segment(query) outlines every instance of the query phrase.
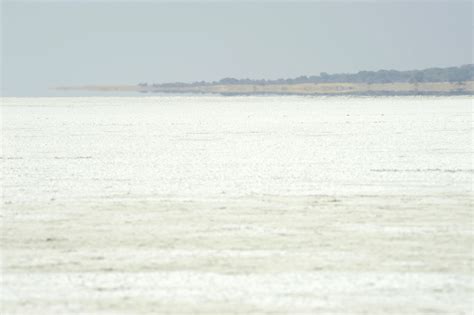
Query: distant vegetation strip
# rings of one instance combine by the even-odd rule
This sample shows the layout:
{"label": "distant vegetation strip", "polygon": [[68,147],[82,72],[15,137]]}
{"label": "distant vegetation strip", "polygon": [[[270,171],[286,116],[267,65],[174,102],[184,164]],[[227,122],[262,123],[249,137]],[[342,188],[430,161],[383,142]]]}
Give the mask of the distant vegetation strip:
{"label": "distant vegetation strip", "polygon": [[186,93],[205,94],[240,95],[275,94],[280,95],[370,95],[374,96],[381,95],[474,95],[474,64],[457,67],[441,68],[431,68],[422,70],[400,71],[393,70],[361,71],[355,74],[332,74],[322,73],[318,76],[302,76],[293,79],[259,80],[227,78],[212,82],[198,81],[200,82],[186,83],[178,82],[174,83],[150,84],[142,82],[137,85],[91,85],[71,87],[57,87],[61,90],[81,90],[111,92],[118,91],[129,92],[134,91],[144,93],[172,93],[181,94]]}
{"label": "distant vegetation strip", "polygon": [[264,79],[256,80],[248,79],[224,78],[218,81],[209,82],[201,81],[190,83],[186,83],[180,82],[156,84],[140,83],[139,86],[172,87],[206,86],[213,85],[283,85],[333,83],[363,83],[367,84],[408,83],[414,84],[425,82],[459,82],[474,81],[474,64],[469,64],[458,67],[438,68],[430,68],[422,70],[399,71],[395,70],[362,71],[350,74],[349,73],[331,74],[323,72],[318,75],[308,76],[301,76],[296,78],[269,80]]}
{"label": "distant vegetation strip", "polygon": [[241,84],[227,85],[223,84],[202,86],[160,87],[141,87],[136,85],[120,86],[97,86],[65,87],[57,88],[63,90],[78,90],[104,92],[130,92],[153,93],[194,94],[248,95],[315,95],[366,95],[370,96],[409,95],[474,95],[474,81],[467,81],[463,82],[431,82],[415,83],[388,83],[380,84],[332,83],[310,84],[263,85]]}
{"label": "distant vegetation strip", "polygon": [[283,95],[367,95],[371,96],[396,95],[474,95],[474,81],[467,81],[463,82],[434,82],[412,83],[390,83],[376,84],[354,83],[327,83],[313,84],[309,83],[299,84],[268,84],[264,85],[248,84],[234,84],[230,85],[222,84],[202,86],[164,87],[142,88],[138,90],[143,93],[172,93],[181,94],[185,93],[204,94],[239,95],[262,95],[266,94]]}

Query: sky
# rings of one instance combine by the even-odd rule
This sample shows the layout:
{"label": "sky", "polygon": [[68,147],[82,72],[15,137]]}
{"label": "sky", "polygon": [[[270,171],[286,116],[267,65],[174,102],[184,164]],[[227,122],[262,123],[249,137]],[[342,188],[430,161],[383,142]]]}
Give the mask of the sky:
{"label": "sky", "polygon": [[51,87],[91,84],[126,84],[175,82],[212,81],[227,77],[259,79],[289,78],[304,75],[316,75],[322,72],[334,73],[386,69],[403,70],[453,66],[473,63],[473,2],[453,1],[392,1],[258,1],[162,1],[158,0],[138,1],[86,0],[42,1],[1,0],[1,87],[3,96],[40,96],[53,94]]}

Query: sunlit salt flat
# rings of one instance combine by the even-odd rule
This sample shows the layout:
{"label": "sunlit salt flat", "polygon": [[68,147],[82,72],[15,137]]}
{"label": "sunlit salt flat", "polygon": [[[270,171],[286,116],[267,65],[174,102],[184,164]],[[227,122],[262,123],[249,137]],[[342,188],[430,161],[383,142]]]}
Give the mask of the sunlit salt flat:
{"label": "sunlit salt flat", "polygon": [[473,106],[471,97],[400,97],[368,98],[161,96],[154,97],[2,98],[2,285],[2,307],[6,314],[56,313],[117,314],[123,313],[218,314],[276,313],[293,314],[374,313],[381,314],[469,314],[472,310],[472,253]]}

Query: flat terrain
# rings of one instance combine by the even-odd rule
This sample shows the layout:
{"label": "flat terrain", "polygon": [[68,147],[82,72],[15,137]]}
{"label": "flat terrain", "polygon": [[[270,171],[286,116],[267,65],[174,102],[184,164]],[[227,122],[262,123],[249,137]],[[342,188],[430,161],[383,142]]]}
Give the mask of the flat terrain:
{"label": "flat terrain", "polygon": [[4,224],[3,314],[53,314],[57,313],[112,314],[168,313],[173,314],[281,314],[470,314],[472,310],[472,215],[467,194],[436,199],[431,196],[352,197],[324,196],[291,197],[271,196],[229,200],[212,200],[205,202],[167,200],[148,202],[97,203],[67,208],[49,205],[31,208],[10,208],[6,213],[9,218]]}
{"label": "flat terrain", "polygon": [[472,314],[473,279],[472,150],[472,99],[463,97],[312,98],[302,97],[198,97],[72,98],[6,98],[2,105],[2,231],[1,236],[2,270],[0,299],[2,314],[464,314]]}
{"label": "flat terrain", "polygon": [[85,91],[100,91],[105,92],[118,91],[129,92],[134,91],[138,92],[163,93],[198,93],[242,95],[265,94],[316,95],[394,95],[417,94],[438,94],[442,95],[451,94],[474,94],[474,81],[468,81],[461,83],[439,82],[422,82],[417,84],[407,83],[379,83],[375,84],[355,83],[330,83],[308,84],[286,84],[282,85],[274,84],[262,85],[240,84],[214,85],[173,87],[155,86],[115,85],[94,85],[71,87],[60,87],[56,89],[66,91],[82,90]]}

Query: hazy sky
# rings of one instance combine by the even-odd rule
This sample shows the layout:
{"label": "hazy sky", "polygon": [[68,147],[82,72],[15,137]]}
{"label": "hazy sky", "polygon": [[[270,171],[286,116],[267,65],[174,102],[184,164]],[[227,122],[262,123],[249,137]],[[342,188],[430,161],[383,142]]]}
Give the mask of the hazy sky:
{"label": "hazy sky", "polygon": [[102,84],[135,84],[142,81],[153,82],[216,80],[225,77],[274,79],[317,74],[321,72],[356,72],[360,70],[407,69],[450,66],[472,63],[473,2],[426,2],[361,1],[343,2],[281,1],[277,2],[197,1],[182,2],[150,1],[139,2],[135,1],[2,1],[2,89],[4,95],[47,95],[49,87],[61,85]]}

